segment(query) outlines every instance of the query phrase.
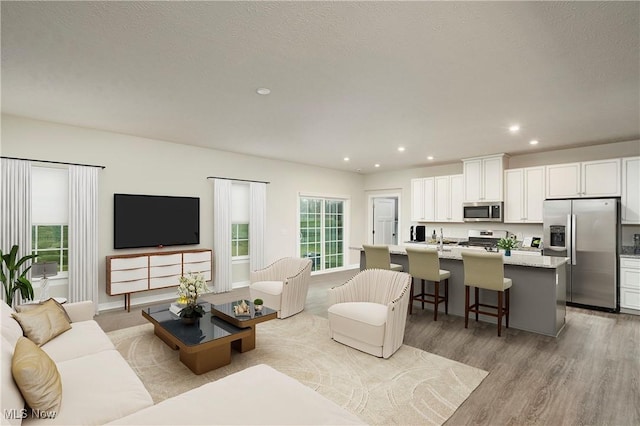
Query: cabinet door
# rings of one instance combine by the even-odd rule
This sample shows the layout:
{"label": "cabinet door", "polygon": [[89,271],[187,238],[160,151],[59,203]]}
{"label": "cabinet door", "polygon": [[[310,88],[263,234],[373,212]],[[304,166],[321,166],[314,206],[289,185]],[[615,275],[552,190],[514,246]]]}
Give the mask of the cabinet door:
{"label": "cabinet door", "polygon": [[620,167],[621,163],[620,159],[611,159],[607,160],[584,162],[582,164],[582,196],[594,197],[607,196],[621,196],[621,178]]}
{"label": "cabinet door", "polygon": [[450,178],[450,221],[455,222],[463,222],[463,192],[464,184],[463,175],[451,175]]}
{"label": "cabinet door", "polygon": [[524,216],[529,223],[543,223],[543,203],[545,198],[544,194],[545,182],[545,167],[533,167],[524,169]]}
{"label": "cabinet door", "polygon": [[504,222],[509,223],[516,223],[525,221],[524,210],[524,169],[511,169],[505,171],[505,202],[504,206],[505,210]]}
{"label": "cabinet door", "polygon": [[502,157],[494,157],[492,158],[487,158],[482,160],[483,169],[482,172],[482,201],[503,201],[503,161]]}
{"label": "cabinet door", "polygon": [[411,219],[413,222],[420,221],[424,221],[424,179],[411,179]]}
{"label": "cabinet door", "polygon": [[581,182],[580,177],[581,167],[580,163],[571,163],[569,164],[563,164],[546,166],[546,198],[550,199],[557,198],[576,198],[580,196],[581,190]]}
{"label": "cabinet door", "polygon": [[621,200],[622,216],[622,223],[627,224],[640,224],[640,157],[623,158],[622,169],[622,196]]}
{"label": "cabinet door", "polygon": [[464,202],[470,202],[481,201],[483,196],[481,188],[482,180],[482,160],[478,159],[473,160],[466,160],[463,165],[464,187]]}
{"label": "cabinet door", "polygon": [[449,176],[441,176],[435,178],[435,193],[434,200],[435,198],[434,220],[440,222],[445,222],[450,220],[450,180]]}
{"label": "cabinet door", "polygon": [[424,193],[423,197],[424,201],[424,221],[435,221],[435,178],[424,178]]}

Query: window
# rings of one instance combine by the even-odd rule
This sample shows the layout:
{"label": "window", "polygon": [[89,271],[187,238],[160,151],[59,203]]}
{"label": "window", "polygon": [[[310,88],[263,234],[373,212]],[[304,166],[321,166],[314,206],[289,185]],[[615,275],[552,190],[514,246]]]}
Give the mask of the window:
{"label": "window", "polygon": [[32,253],[39,255],[35,260],[39,262],[48,261],[57,261],[59,273],[55,278],[59,279],[67,276],[69,262],[68,237],[68,170],[63,168],[37,167],[33,166],[32,171]]}
{"label": "window", "polygon": [[40,224],[32,226],[32,252],[38,255],[36,262],[46,262],[53,261],[57,262],[59,271],[64,272],[68,271],[68,225],[47,225]]}
{"label": "window", "polygon": [[300,256],[310,258],[313,262],[312,271],[335,268],[344,266],[344,227],[345,201],[337,199],[300,197]]}
{"label": "window", "polygon": [[249,256],[249,236],[248,229],[249,225],[248,223],[238,224],[233,223],[232,226],[232,257],[245,256]]}

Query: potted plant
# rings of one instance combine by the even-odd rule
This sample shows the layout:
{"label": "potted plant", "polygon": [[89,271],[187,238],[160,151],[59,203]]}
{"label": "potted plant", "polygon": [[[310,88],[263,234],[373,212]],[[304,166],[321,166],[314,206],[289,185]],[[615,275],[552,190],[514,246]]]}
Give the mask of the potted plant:
{"label": "potted plant", "polygon": [[511,249],[515,248],[517,244],[517,241],[513,238],[502,238],[498,241],[497,246],[505,251],[505,256],[510,256],[511,254]]}
{"label": "potted plant", "polygon": [[37,257],[37,254],[26,255],[17,260],[18,245],[14,245],[11,249],[9,253],[5,254],[0,250],[0,279],[3,285],[5,296],[5,301],[9,306],[13,306],[15,292],[19,291],[21,297],[28,300],[32,300],[34,295],[33,288],[30,282],[26,277],[27,272],[31,269],[31,264],[20,273],[19,272],[20,268],[28,261]]}
{"label": "potted plant", "polygon": [[259,298],[256,298],[253,302],[255,309],[256,312],[261,312],[263,307],[263,300]]}

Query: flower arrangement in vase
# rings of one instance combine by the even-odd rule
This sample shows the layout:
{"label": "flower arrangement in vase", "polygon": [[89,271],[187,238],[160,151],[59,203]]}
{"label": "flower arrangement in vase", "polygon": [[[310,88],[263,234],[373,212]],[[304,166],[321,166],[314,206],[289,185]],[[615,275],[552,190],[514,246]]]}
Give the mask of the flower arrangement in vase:
{"label": "flower arrangement in vase", "polygon": [[206,284],[203,275],[190,273],[186,276],[181,276],[179,280],[180,282],[178,289],[178,298],[177,303],[180,304],[185,305],[179,312],[179,316],[184,319],[189,319],[194,320],[203,316],[204,314],[204,310],[203,306],[197,303],[197,299],[200,295],[210,291]]}
{"label": "flower arrangement in vase", "polygon": [[517,244],[517,241],[513,238],[500,238],[500,239],[497,243],[497,247],[501,248],[501,249],[505,250],[505,256],[510,256],[511,254],[511,249],[515,248]]}

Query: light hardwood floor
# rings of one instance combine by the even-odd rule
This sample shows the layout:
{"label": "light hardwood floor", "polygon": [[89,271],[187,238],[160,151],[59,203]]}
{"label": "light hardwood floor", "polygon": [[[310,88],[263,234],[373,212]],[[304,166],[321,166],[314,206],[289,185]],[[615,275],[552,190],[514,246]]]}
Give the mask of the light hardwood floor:
{"label": "light hardwood floor", "polygon": [[[512,329],[503,330],[503,337],[497,337],[495,325],[470,321],[469,329],[464,329],[464,318],[439,314],[437,323],[433,321],[433,311],[426,309],[422,311],[416,302],[412,315],[407,320],[405,344],[488,371],[488,376],[445,424],[450,425],[640,425],[640,317],[624,314],[613,314],[568,307],[567,324],[558,339]],[[306,306],[306,312],[326,317],[327,306],[326,289],[344,282],[358,271],[354,270],[313,276]],[[102,313],[95,318],[105,331],[146,323],[135,306],[129,314],[122,310]],[[224,294],[206,296],[207,301],[221,303],[248,297],[248,288],[243,288]]]}

